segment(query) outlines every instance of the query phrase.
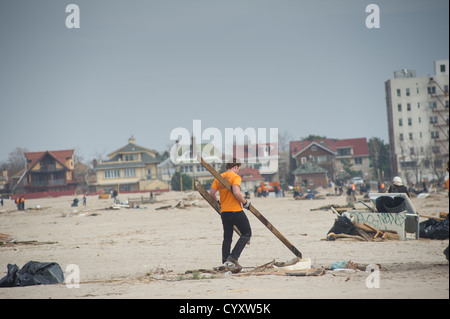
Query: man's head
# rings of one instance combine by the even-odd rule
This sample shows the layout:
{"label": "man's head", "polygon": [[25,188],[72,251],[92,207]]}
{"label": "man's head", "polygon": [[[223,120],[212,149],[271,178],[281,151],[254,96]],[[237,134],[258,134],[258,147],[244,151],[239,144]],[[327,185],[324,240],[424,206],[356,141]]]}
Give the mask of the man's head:
{"label": "man's head", "polygon": [[228,170],[234,168],[236,165],[239,169],[241,165],[241,163],[235,158],[233,158],[233,160],[227,163],[226,164],[226,169]]}

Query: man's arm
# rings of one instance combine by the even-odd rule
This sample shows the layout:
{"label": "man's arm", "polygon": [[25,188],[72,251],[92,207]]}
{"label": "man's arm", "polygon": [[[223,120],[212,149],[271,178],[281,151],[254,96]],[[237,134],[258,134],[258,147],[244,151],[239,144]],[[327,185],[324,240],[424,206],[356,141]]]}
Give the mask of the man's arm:
{"label": "man's arm", "polygon": [[240,186],[238,185],[233,185],[232,188],[233,194],[238,201],[243,204],[245,204],[247,201],[243,196],[241,192]]}
{"label": "man's arm", "polygon": [[216,193],[217,191],[216,189],[211,187],[210,191],[210,195],[217,201]]}

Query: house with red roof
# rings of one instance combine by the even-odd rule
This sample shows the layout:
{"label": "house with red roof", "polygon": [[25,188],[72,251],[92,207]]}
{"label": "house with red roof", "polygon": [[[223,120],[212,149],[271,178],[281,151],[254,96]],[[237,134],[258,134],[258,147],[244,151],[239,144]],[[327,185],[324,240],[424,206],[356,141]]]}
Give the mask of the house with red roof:
{"label": "house with red roof", "polygon": [[255,189],[254,188],[260,185],[260,183],[264,181],[263,177],[260,173],[258,169],[254,169],[247,167],[243,167],[245,168],[240,169],[238,173],[238,174],[241,178],[241,188],[242,190],[246,190],[251,192]]}
{"label": "house with red roof", "polygon": [[[345,176],[344,165],[346,162],[350,164],[353,171],[360,171],[363,178],[368,178],[369,170],[369,150],[366,138],[356,138],[352,139],[321,139],[294,141],[290,141],[291,163],[291,168],[296,178],[296,182],[306,184],[310,186],[326,186],[330,180],[335,181]],[[317,175],[318,172],[322,173],[320,179],[311,174]],[[322,176],[326,171],[326,180]]]}
{"label": "house with red roof", "polygon": [[25,177],[26,183],[24,187],[25,193],[50,192],[59,192],[64,191],[70,193],[74,193],[77,186],[74,171],[74,149],[69,150],[50,151],[36,152],[25,152],[24,154],[26,158],[27,166]]}
{"label": "house with red roof", "polygon": [[233,156],[235,156],[244,163],[246,167],[257,170],[264,181],[273,182],[279,180],[278,167],[279,156],[278,149],[278,143],[269,142],[271,143],[258,143],[256,144],[250,143],[242,145],[233,145]]}

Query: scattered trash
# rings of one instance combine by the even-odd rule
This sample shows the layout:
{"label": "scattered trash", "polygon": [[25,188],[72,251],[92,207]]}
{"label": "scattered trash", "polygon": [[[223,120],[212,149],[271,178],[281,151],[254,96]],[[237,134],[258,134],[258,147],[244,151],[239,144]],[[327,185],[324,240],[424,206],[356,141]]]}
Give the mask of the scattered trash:
{"label": "scattered trash", "polygon": [[43,262],[29,261],[21,269],[16,265],[8,264],[7,267],[8,272],[6,276],[0,280],[0,287],[19,287],[44,284],[42,285],[62,283],[64,280],[64,275],[62,269],[57,263],[51,262]]}
{"label": "scattered trash", "polygon": [[[341,270],[345,270],[362,271],[366,271],[366,270],[369,265],[370,264],[361,264],[353,262],[349,260],[350,261],[337,261],[333,262],[330,268],[325,268],[328,270],[334,270],[332,271]],[[380,269],[382,268],[380,263],[375,265]]]}
{"label": "scattered trash", "polygon": [[311,269],[311,260],[312,259],[308,258],[301,259],[297,257],[292,260],[287,262],[275,262],[273,267],[277,270],[300,270]]}

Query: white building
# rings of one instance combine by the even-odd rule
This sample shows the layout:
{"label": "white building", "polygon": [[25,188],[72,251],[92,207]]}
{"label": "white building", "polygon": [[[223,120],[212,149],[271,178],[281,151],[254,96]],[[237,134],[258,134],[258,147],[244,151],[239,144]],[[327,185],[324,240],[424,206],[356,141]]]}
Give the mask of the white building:
{"label": "white building", "polygon": [[449,100],[448,96],[449,86],[449,60],[435,60],[434,67],[434,75],[417,77],[414,70],[402,70],[394,72],[394,78],[385,82],[388,124],[392,174],[401,176],[405,183],[419,183],[424,179],[428,181],[441,181],[445,175],[447,163],[449,156]]}

